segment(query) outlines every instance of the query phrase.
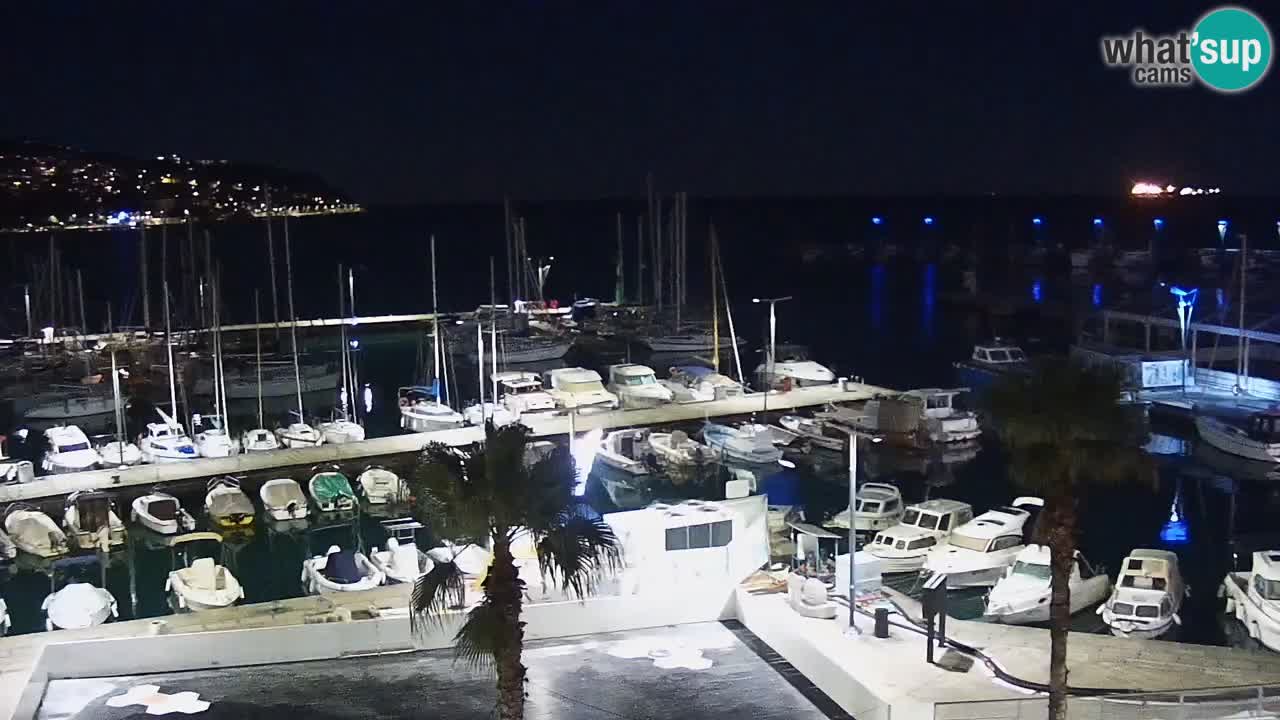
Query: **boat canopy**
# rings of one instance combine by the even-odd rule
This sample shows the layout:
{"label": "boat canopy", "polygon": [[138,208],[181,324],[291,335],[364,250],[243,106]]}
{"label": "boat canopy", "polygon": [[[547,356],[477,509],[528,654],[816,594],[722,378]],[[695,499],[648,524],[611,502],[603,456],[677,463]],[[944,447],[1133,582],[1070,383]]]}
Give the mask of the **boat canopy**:
{"label": "boat canopy", "polygon": [[317,475],[313,478],[311,486],[318,500],[325,502],[343,497],[354,499],[354,492],[347,478],[339,472],[325,472]]}

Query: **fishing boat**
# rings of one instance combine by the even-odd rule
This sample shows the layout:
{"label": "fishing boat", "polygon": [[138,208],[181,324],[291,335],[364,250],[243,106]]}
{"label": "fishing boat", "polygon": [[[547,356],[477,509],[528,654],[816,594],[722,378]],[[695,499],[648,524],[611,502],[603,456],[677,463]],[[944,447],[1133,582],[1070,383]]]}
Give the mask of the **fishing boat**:
{"label": "fishing boat", "polygon": [[170,605],[175,612],[199,612],[232,606],[244,597],[245,593],[239,581],[229,569],[222,564],[222,536],[212,532],[194,532],[174,537],[170,542],[172,559],[171,566],[177,568],[169,573],[165,589],[168,594]]}
{"label": "fishing boat", "polygon": [[276,435],[271,431],[261,428],[247,430],[242,434],[241,445],[244,452],[248,454],[273,451],[281,447]]}
{"label": "fishing boat", "polygon": [[193,460],[198,457],[198,450],[190,439],[181,425],[162,409],[157,406],[156,411],[161,415],[162,423],[147,423],[145,432],[140,437],[138,443],[145,462],[152,463],[166,463]]}
{"label": "fishing boat", "polygon": [[[105,571],[96,554],[56,559],[50,567],[50,593],[40,606],[46,617],[46,629],[51,631],[57,629],[84,629],[98,626],[118,615],[118,607],[114,596],[105,589]],[[98,586],[88,581],[95,567],[98,571]],[[80,582],[69,582],[74,577]]]}
{"label": "fishing boat", "polygon": [[101,463],[102,459],[96,450],[92,448],[86,435],[76,425],[47,428],[44,433],[48,447],[42,462],[42,468],[47,474],[79,472],[92,469]]}
{"label": "fishing boat", "polygon": [[641,408],[654,407],[671,402],[673,398],[673,392],[664,385],[658,383],[655,372],[648,366],[630,363],[610,365],[608,371],[609,382],[606,389],[616,395],[622,408]]}
{"label": "fishing boat", "polygon": [[830,450],[840,451],[844,449],[848,438],[847,434],[836,438],[827,434],[827,424],[820,420],[793,415],[783,415],[779,420],[779,425],[784,429],[797,435],[804,441],[814,446]]}
{"label": "fishing boat", "polygon": [[[853,518],[855,532],[863,533],[880,531],[897,524],[903,516],[904,512],[900,490],[895,486],[883,483],[865,483],[858,486],[856,497],[857,505]],[[831,527],[848,529],[850,525],[850,510],[847,508],[830,519],[826,524]]]}
{"label": "fishing boat", "polygon": [[684,431],[675,430],[669,433],[653,432],[648,435],[648,444],[659,465],[667,467],[688,468],[711,462],[717,457],[717,453],[708,446],[689,437]]}
{"label": "fishing boat", "polygon": [[[1045,623],[1050,620],[1051,590],[1051,560],[1049,546],[1033,544],[1025,547],[1018,554],[1013,565],[991,590],[987,598],[984,619],[991,622],[1010,624]],[[1110,577],[1104,572],[1095,570],[1077,549],[1069,576],[1070,602],[1070,614],[1075,614],[1104,601],[1111,592]]]}
{"label": "fishing boat", "polygon": [[196,414],[192,416],[191,426],[195,432],[194,442],[200,456],[207,458],[228,457],[236,454],[240,451],[239,443],[229,434],[223,417],[219,414],[207,415]]}
{"label": "fishing boat", "polygon": [[976,439],[982,434],[976,413],[959,409],[954,406],[955,397],[968,391],[968,388],[947,389],[930,388],[908,391],[899,397],[919,406],[921,427],[933,442],[947,443],[962,442]]}
{"label": "fishing boat", "polygon": [[771,440],[763,434],[743,431],[729,426],[712,423],[707,423],[703,429],[703,439],[708,446],[721,457],[736,461],[755,464],[766,464],[778,462],[782,457],[782,450],[774,446]]}
{"label": "fishing boat", "polygon": [[1280,551],[1267,550],[1252,552],[1252,567],[1249,571],[1228,573],[1221,586],[1220,595],[1226,598],[1226,613],[1231,615],[1245,627],[1250,637],[1272,651],[1280,651]]}
{"label": "fishing boat", "polygon": [[604,388],[599,374],[595,371],[579,367],[553,369],[543,373],[543,383],[558,408],[573,410],[595,410],[614,409],[619,406],[618,397]]}
{"label": "fishing boat", "polygon": [[279,443],[286,448],[293,448],[316,447],[324,443],[324,437],[317,428],[299,420],[298,422],[294,422],[283,428],[278,428],[275,432]]}
{"label": "fishing boat", "polygon": [[423,527],[419,522],[409,519],[397,519],[381,523],[387,535],[386,547],[383,551],[375,547],[370,555],[370,560],[375,567],[384,574],[387,584],[403,583],[410,584],[415,582],[423,575],[431,571],[435,563],[419,549],[415,541],[415,532]]}
{"label": "fishing boat", "polygon": [[924,502],[908,506],[898,524],[877,533],[864,549],[880,561],[883,573],[915,572],[922,568],[929,550],[949,537],[953,530],[971,521],[974,515],[972,507],[967,503],[946,499],[932,499]]}
{"label": "fishing boat", "polygon": [[309,508],[306,496],[297,482],[288,478],[270,479],[259,488],[259,496],[265,510],[272,519],[283,521],[304,519],[308,516]]}
{"label": "fishing boat", "polygon": [[181,531],[189,532],[195,528],[194,519],[181,505],[175,497],[156,488],[149,493],[136,498],[132,503],[131,510],[132,521],[139,524],[156,533],[163,535],[174,535]]}
{"label": "fishing boat", "polygon": [[336,465],[312,467],[312,475],[308,484],[309,493],[319,512],[341,512],[353,510],[355,506],[355,495],[349,481]]}
{"label": "fishing boat", "polygon": [[212,478],[208,483],[204,504],[206,513],[217,528],[230,530],[247,528],[253,524],[255,516],[255,509],[250,498],[241,488],[240,479],[225,476]]}
{"label": "fishing boat", "polygon": [[303,562],[302,580],[309,594],[317,595],[368,590],[383,584],[386,576],[362,553],[332,545],[324,555],[311,557]]}
{"label": "fishing boat", "polygon": [[4,516],[4,530],[15,546],[21,551],[42,559],[56,558],[67,554],[69,547],[66,534],[49,516],[34,506],[26,503],[13,503],[7,509]]}
{"label": "fishing boat", "polygon": [[530,372],[516,371],[495,372],[491,377],[496,383],[500,391],[500,403],[518,418],[535,413],[552,413],[556,408],[555,399],[547,393],[538,374]]}
{"label": "fishing boat", "polygon": [[117,512],[114,497],[108,493],[100,491],[78,491],[68,496],[65,501],[63,523],[70,545],[79,550],[98,550],[105,551],[124,546],[126,539],[126,529]]}
{"label": "fishing boat", "polygon": [[692,365],[670,367],[668,377],[660,382],[672,393],[672,400],[677,403],[698,402],[741,396],[744,391],[741,384],[710,368]]}
{"label": "fishing boat", "polygon": [[1134,549],[1124,560],[1115,586],[1109,598],[1097,611],[1115,636],[1139,639],[1153,639],[1165,634],[1181,623],[1178,613],[1188,590],[1181,577],[1177,555],[1168,550]]}
{"label": "fishing boat", "polygon": [[596,460],[615,469],[635,475],[647,474],[650,470],[647,459],[655,453],[648,447],[647,438],[650,432],[646,429],[626,429],[609,432],[601,442],[595,456]]}
{"label": "fishing boat", "polygon": [[1030,372],[1030,364],[1024,351],[1017,345],[1005,343],[998,339],[993,343],[976,345],[969,360],[954,363],[962,382],[975,387],[989,385],[997,378],[1012,374],[1025,374]]}
{"label": "fishing boat", "polygon": [[426,432],[461,427],[464,422],[464,417],[449,406],[439,401],[434,387],[424,386],[401,387],[398,391],[401,420],[401,427],[412,432]]}
{"label": "fishing boat", "polygon": [[402,501],[407,498],[407,489],[401,478],[395,473],[379,465],[369,465],[357,476],[357,483],[360,489],[360,493],[366,502],[372,505],[383,505]]}
{"label": "fishing boat", "polygon": [[1224,452],[1249,459],[1271,463],[1280,462],[1280,408],[1272,408],[1250,415],[1243,429],[1218,418],[1197,414],[1195,421],[1198,434],[1207,444]]}
{"label": "fishing boat", "polygon": [[953,531],[950,537],[930,550],[924,564],[924,571],[946,574],[948,589],[993,586],[1004,574],[1006,568],[1014,563],[1018,554],[1027,543],[1027,537],[1033,528],[1033,513],[1044,507],[1042,498],[1020,497],[1015,500],[1012,506],[993,508]]}

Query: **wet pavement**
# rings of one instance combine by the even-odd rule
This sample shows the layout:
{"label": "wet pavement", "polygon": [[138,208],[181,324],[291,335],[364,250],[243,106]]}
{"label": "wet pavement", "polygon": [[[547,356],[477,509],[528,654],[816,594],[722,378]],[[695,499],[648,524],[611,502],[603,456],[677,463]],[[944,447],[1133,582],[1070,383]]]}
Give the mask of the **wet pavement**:
{"label": "wet pavement", "polygon": [[[745,720],[847,718],[832,702],[737,623],[706,623],[527,643],[523,659],[529,673],[525,717],[531,720],[603,720],[607,718],[697,718]],[[454,662],[451,650],[336,660],[127,677],[54,680],[49,685],[38,716],[39,720],[119,720],[157,716],[236,719],[303,717],[313,720],[336,718],[417,718],[480,719],[494,717],[494,676]]]}

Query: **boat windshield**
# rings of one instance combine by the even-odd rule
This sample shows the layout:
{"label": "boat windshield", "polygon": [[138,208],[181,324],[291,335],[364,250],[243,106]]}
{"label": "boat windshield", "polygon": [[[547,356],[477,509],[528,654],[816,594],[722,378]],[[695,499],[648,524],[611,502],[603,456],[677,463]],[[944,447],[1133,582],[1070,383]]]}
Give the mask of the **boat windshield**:
{"label": "boat windshield", "polygon": [[1014,362],[1019,362],[1027,360],[1025,353],[1020,349],[1016,348],[1012,348],[1008,350],[1009,359]]}
{"label": "boat windshield", "polygon": [[534,383],[528,383],[530,384],[508,385],[506,392],[510,394],[527,394],[539,392],[543,390],[542,386]]}
{"label": "boat windshield", "polygon": [[1140,618],[1155,618],[1159,617],[1159,610],[1158,606],[1152,605],[1140,605],[1136,607],[1136,616]]}
{"label": "boat windshield", "polygon": [[87,442],[82,442],[80,443],[76,443],[58,446],[58,453],[65,453],[88,450],[89,446]]}
{"label": "boat windshield", "polygon": [[590,380],[581,382],[566,382],[560,385],[560,390],[571,394],[600,392],[604,389],[598,380]]}
{"label": "boat windshield", "polygon": [[913,526],[918,525],[918,521],[921,515],[921,513],[917,510],[909,507],[905,512],[901,521],[902,525],[911,525]]}
{"label": "boat windshield", "polygon": [[636,386],[656,384],[656,378],[652,375],[633,375],[631,376],[625,376],[621,378],[621,384],[628,386]]}
{"label": "boat windshield", "polygon": [[859,501],[858,508],[858,512],[869,513],[881,513],[882,505],[880,501],[867,501]]}
{"label": "boat windshield", "polygon": [[971,550],[977,552],[987,552],[990,540],[983,538],[976,538],[957,532],[951,536],[949,541],[951,545],[963,549]]}
{"label": "boat windshield", "polygon": [[914,524],[921,528],[929,530],[934,530],[938,528],[940,516],[929,513],[920,513],[919,521]]}
{"label": "boat windshield", "polygon": [[1134,608],[1131,603],[1115,602],[1112,607],[1112,614],[1119,616],[1132,616]]}
{"label": "boat windshield", "polygon": [[1266,579],[1260,576],[1255,576],[1254,583],[1254,588],[1263,599],[1274,601],[1280,601],[1280,580],[1276,580]]}
{"label": "boat windshield", "polygon": [[1013,570],[1013,574],[1046,580],[1050,579],[1051,573],[1051,569],[1049,565],[1033,563],[1029,563],[1024,561],[1020,561],[1015,563]]}

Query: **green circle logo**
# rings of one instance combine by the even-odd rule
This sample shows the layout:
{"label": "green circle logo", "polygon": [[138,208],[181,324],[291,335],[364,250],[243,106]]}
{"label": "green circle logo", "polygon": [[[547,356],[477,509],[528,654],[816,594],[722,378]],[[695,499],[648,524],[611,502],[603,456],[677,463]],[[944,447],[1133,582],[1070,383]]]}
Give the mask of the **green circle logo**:
{"label": "green circle logo", "polygon": [[1251,88],[1264,77],[1269,67],[1272,53],[1271,35],[1265,23],[1250,11],[1236,7],[1222,7],[1205,14],[1193,29],[1192,63],[1201,81],[1211,88],[1223,92],[1238,92]]}

